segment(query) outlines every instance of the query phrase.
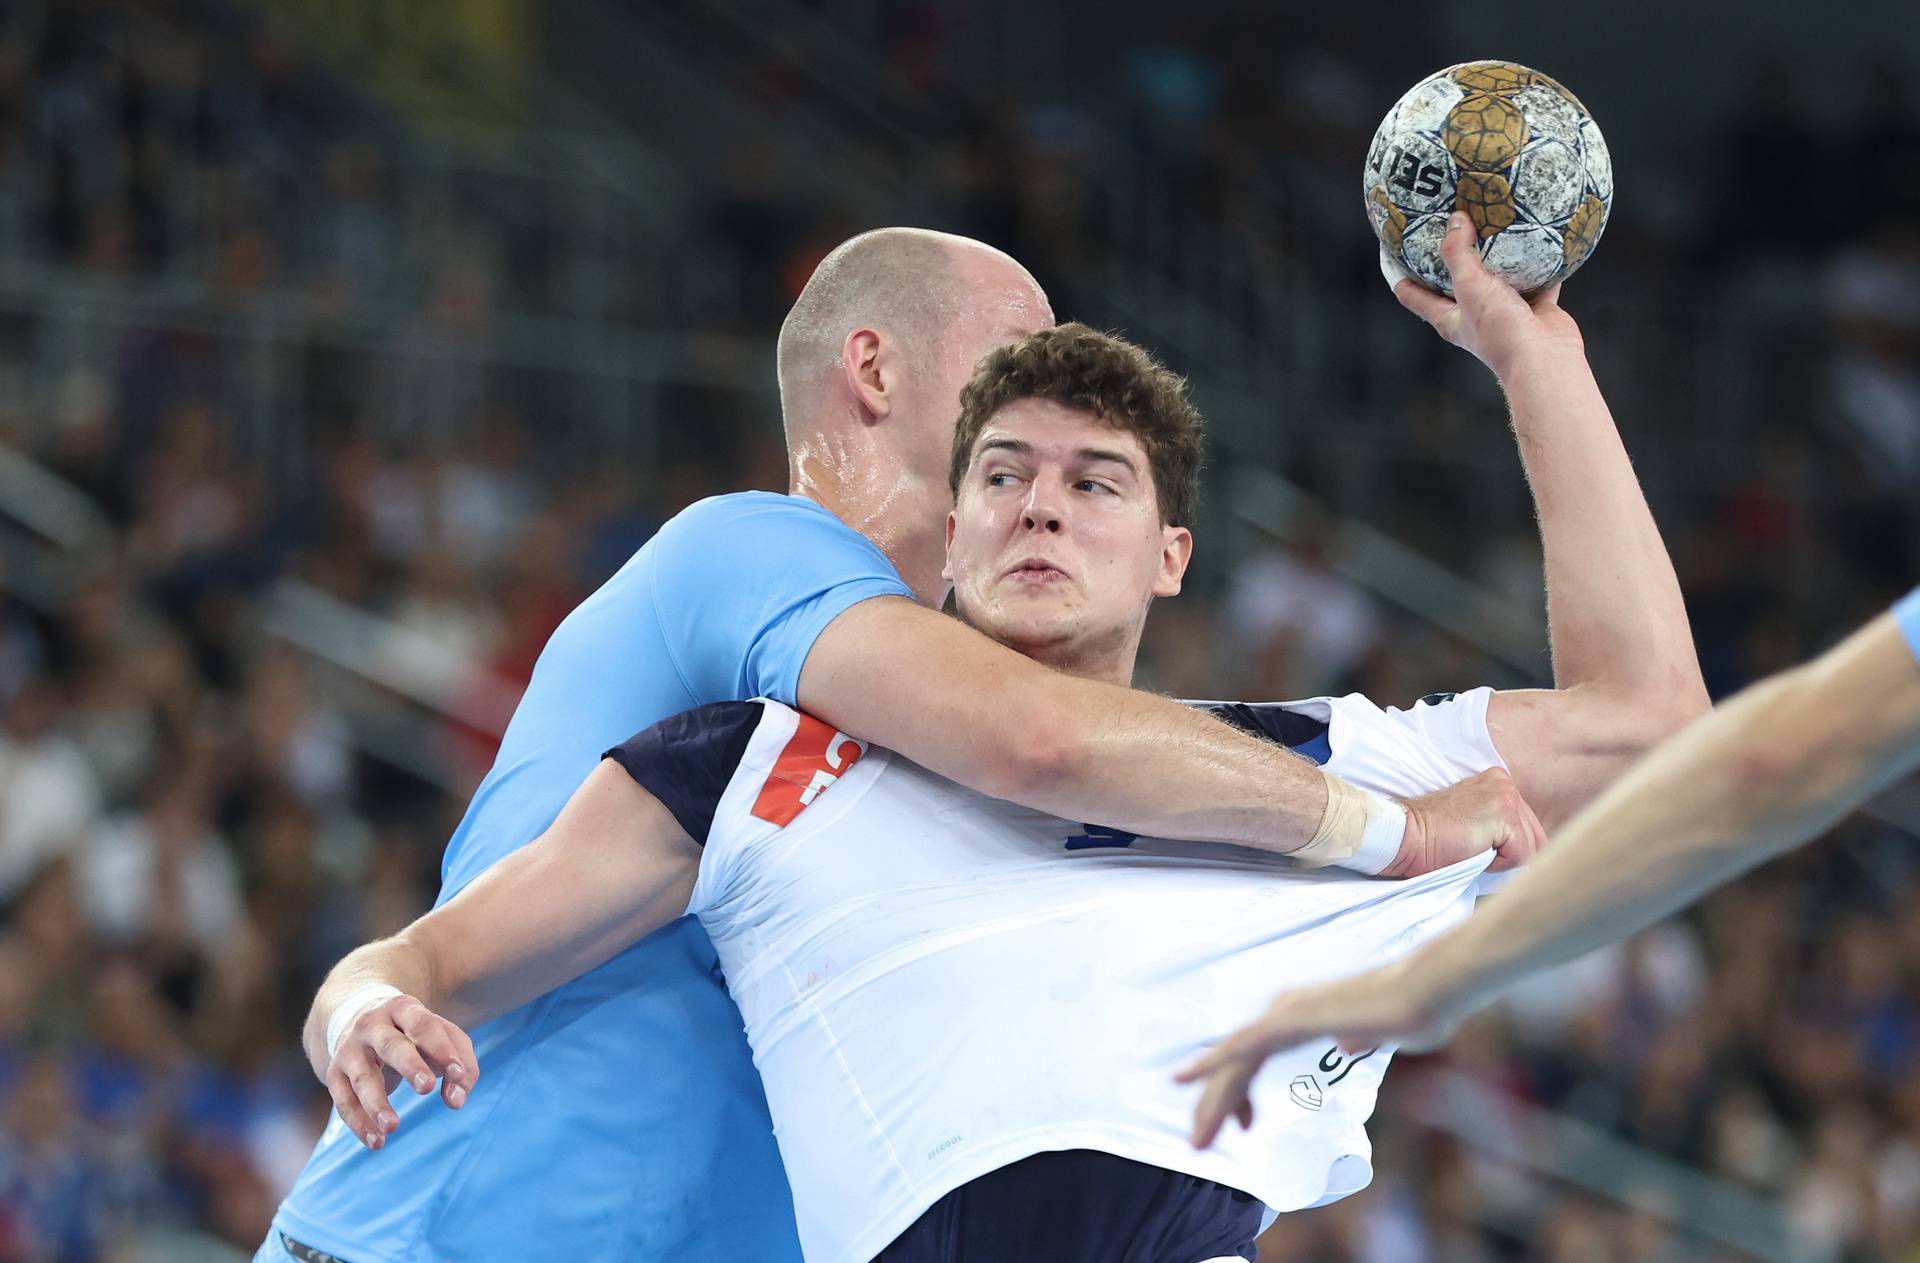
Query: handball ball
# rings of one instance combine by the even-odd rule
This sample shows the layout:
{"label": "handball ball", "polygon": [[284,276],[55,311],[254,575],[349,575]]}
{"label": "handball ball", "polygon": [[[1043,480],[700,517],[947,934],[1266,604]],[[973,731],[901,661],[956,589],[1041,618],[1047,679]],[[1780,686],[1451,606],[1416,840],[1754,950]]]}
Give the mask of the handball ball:
{"label": "handball ball", "polygon": [[1611,162],[1601,132],[1578,99],[1547,75],[1509,62],[1485,61],[1455,65],[1418,83],[1387,113],[1372,141],[1365,169],[1365,199],[1373,229],[1390,261],[1431,288],[1451,295],[1451,285],[1439,252],[1451,211],[1459,207],[1472,217],[1485,264],[1524,294],[1564,281],[1587,260],[1603,232],[1614,196]]}

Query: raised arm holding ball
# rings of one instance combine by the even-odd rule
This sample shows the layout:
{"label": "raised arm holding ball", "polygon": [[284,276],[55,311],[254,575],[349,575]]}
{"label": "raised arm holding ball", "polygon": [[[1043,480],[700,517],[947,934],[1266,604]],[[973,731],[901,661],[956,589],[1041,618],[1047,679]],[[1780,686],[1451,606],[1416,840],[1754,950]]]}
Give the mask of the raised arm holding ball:
{"label": "raised arm holding ball", "polygon": [[[1558,284],[1526,299],[1486,267],[1476,247],[1476,228],[1466,213],[1454,213],[1441,249],[1455,296],[1450,299],[1406,278],[1395,284],[1396,297],[1448,341],[1469,351],[1496,373],[1509,402],[1515,436],[1536,504],[1545,556],[1550,638],[1558,690],[1503,692],[1488,712],[1488,726],[1501,751],[1545,755],[1555,774],[1546,778],[1508,757],[1511,769],[1550,834],[1631,763],[1650,726],[1671,730],[1708,709],[1676,576],[1586,357],[1578,326],[1558,305]],[[1204,1148],[1230,1114],[1251,1125],[1247,1087],[1268,1056],[1329,1028],[1299,1021],[1282,1000],[1261,1019],[1225,1040],[1180,1073],[1181,1082],[1205,1081],[1192,1139]],[[1384,1038],[1383,1025],[1362,1020],[1332,1032]],[[1352,984],[1342,980],[1313,989],[1316,1003],[1330,1003]],[[1630,863],[1650,865],[1652,847],[1643,844]],[[1478,916],[1470,928],[1477,938],[1486,933]]]}
{"label": "raised arm holding ball", "polygon": [[1245,1090],[1269,1055],[1327,1034],[1350,1046],[1439,1042],[1458,1021],[1522,978],[1650,926],[1716,886],[1817,835],[1873,794],[1920,765],[1920,591],[1915,592],[1822,657],[1753,685],[1653,751],[1562,830],[1553,848],[1468,923],[1403,960],[1355,978],[1279,994],[1260,1018],[1224,1041],[1180,1076],[1208,1082],[1195,1124],[1195,1143],[1208,1145],[1229,1113],[1250,1126]]}

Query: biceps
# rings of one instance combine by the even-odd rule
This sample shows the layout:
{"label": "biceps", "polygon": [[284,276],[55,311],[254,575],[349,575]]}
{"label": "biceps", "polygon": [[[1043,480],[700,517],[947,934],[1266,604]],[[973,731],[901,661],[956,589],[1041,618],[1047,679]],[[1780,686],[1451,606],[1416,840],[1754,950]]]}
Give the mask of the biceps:
{"label": "biceps", "polygon": [[1576,812],[1643,755],[1661,736],[1643,713],[1612,698],[1576,688],[1561,690],[1514,690],[1498,692],[1487,702],[1488,731],[1522,794],[1550,832]]}
{"label": "biceps", "polygon": [[597,966],[684,912],[697,874],[699,851],[668,810],[614,764],[604,761],[582,786],[550,828],[536,840],[493,866],[458,896],[420,923],[435,936],[434,950],[447,1003],[471,1020],[485,1020]]}

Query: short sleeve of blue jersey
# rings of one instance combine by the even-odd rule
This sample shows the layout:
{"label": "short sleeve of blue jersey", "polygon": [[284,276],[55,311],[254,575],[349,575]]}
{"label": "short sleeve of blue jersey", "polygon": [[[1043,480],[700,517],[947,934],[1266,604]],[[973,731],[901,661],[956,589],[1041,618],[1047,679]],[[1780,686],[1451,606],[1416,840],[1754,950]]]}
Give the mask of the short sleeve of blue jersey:
{"label": "short sleeve of blue jersey", "polygon": [[795,707],[799,673],[817,637],[835,617],[853,604],[880,595],[914,596],[881,549],[823,508],[802,498],[770,493],[740,493],[702,501],[679,514],[652,540],[652,594],[668,654],[696,703],[767,697]]}
{"label": "short sleeve of blue jersey", "polygon": [[1920,586],[1894,605],[1893,614],[1910,648],[1914,652],[1916,659],[1920,659]]}

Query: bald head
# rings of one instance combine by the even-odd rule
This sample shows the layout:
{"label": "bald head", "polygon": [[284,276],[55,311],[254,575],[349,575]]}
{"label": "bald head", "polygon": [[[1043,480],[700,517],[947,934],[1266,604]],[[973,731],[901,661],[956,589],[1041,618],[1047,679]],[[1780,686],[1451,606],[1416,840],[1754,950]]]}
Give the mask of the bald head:
{"label": "bald head", "polygon": [[778,371],[792,492],[820,503],[881,547],[922,599],[937,603],[943,593],[945,519],[951,503],[946,477],[961,392],[979,361],[993,351],[1054,323],[1051,308],[1031,275],[1009,256],[973,240],[920,229],[888,228],[859,235],[836,248],[816,269],[783,326],[778,343]]}
{"label": "bald head", "polygon": [[859,234],[838,246],[817,267],[783,324],[777,345],[777,370],[783,406],[790,412],[805,388],[838,366],[847,336],[857,328],[872,328],[893,340],[912,361],[923,361],[958,322],[996,292],[1027,290],[1043,309],[1046,299],[1029,273],[1007,254],[972,239],[925,229],[890,227]]}

